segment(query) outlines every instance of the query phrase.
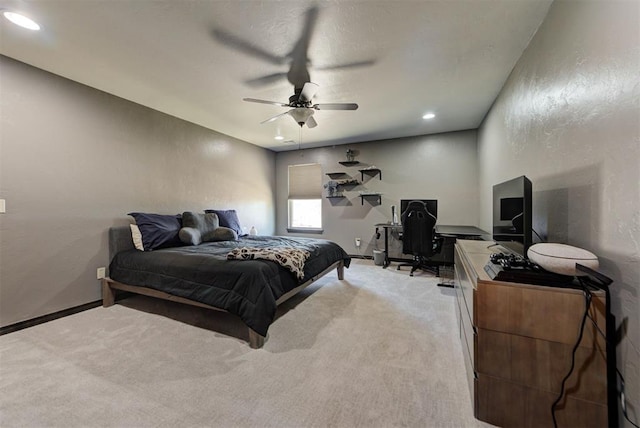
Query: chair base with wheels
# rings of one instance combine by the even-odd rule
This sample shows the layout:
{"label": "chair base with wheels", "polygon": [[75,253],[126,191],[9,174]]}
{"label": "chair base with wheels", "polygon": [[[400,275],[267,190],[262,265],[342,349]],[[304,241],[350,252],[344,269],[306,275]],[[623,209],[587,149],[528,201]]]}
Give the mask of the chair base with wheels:
{"label": "chair base with wheels", "polygon": [[397,265],[397,270],[400,270],[401,267],[410,267],[412,268],[409,275],[413,276],[414,272],[419,269],[432,273],[439,277],[440,274],[438,265],[431,265],[427,264],[427,260],[424,256],[414,255],[412,263],[405,263]]}

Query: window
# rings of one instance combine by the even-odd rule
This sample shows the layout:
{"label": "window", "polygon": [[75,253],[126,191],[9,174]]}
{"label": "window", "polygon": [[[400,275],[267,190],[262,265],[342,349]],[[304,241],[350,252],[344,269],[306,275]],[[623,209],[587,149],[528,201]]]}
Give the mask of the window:
{"label": "window", "polygon": [[322,232],[322,177],[321,166],[318,164],[306,164],[302,165],[290,165],[289,169],[288,222],[288,231],[303,232]]}

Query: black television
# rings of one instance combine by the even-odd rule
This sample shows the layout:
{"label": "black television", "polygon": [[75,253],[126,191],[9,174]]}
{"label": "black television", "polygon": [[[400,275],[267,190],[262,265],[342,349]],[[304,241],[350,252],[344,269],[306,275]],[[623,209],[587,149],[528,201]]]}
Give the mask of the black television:
{"label": "black television", "polygon": [[493,239],[504,247],[521,255],[525,256],[532,243],[532,182],[525,176],[521,176],[493,186]]}
{"label": "black television", "polygon": [[410,202],[414,201],[418,201],[423,202],[426,204],[427,211],[437,218],[437,209],[438,201],[435,199],[401,199],[400,204],[400,211],[399,216],[401,217]]}

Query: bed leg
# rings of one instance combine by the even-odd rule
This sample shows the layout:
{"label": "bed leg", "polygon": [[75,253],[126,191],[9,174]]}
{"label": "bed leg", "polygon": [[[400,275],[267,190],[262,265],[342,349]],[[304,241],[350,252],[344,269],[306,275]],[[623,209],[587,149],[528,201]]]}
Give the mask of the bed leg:
{"label": "bed leg", "polygon": [[337,275],[339,280],[343,280],[344,278],[344,264],[342,261],[337,267]]}
{"label": "bed leg", "polygon": [[110,287],[107,279],[103,277],[102,282],[102,291],[103,307],[109,307],[115,304],[115,290]]}
{"label": "bed leg", "polygon": [[265,342],[265,337],[262,336],[256,332],[252,329],[248,327],[249,337],[249,344],[251,348],[256,349],[262,348]]}

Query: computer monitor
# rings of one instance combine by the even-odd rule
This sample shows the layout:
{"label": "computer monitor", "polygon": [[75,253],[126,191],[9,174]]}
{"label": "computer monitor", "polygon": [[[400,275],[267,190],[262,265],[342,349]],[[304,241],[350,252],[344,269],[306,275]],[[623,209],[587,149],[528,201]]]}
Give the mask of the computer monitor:
{"label": "computer monitor", "polygon": [[521,215],[524,211],[524,197],[510,197],[506,198],[500,198],[500,221],[510,221],[517,216]]}
{"label": "computer monitor", "polygon": [[532,242],[532,182],[525,176],[521,176],[511,180],[497,184],[493,186],[493,239],[500,242],[505,247],[525,257],[528,249]]}
{"label": "computer monitor", "polygon": [[438,201],[434,199],[401,199],[400,207],[400,211],[399,215],[401,217],[410,202],[414,201],[418,201],[423,202],[426,204],[427,211],[435,217],[437,218],[437,209]]}

